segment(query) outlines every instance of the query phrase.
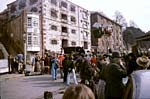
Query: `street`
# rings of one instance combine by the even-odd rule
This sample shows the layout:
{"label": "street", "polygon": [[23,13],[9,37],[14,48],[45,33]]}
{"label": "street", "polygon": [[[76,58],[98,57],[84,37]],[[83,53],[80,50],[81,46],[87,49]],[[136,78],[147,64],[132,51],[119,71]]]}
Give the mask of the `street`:
{"label": "street", "polygon": [[49,91],[53,93],[53,99],[61,99],[62,96],[64,91],[67,86],[63,83],[63,79],[60,79],[58,76],[58,79],[54,81],[51,80],[51,75],[43,75],[29,76],[25,76],[22,74],[3,74],[5,75],[1,75],[0,86],[0,94],[1,98],[0,99],[44,99],[44,91]]}

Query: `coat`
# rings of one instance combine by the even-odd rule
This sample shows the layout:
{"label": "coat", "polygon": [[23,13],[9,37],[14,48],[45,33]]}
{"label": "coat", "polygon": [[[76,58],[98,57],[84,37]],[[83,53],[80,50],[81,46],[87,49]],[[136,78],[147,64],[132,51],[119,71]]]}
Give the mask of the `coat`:
{"label": "coat", "polygon": [[105,93],[105,98],[108,99],[116,98],[119,99],[117,98],[121,99],[123,95],[124,87],[124,85],[122,81],[122,78],[126,77],[127,75],[126,69],[122,66],[115,63],[110,63],[107,67],[106,72],[107,72],[106,76],[106,80]]}

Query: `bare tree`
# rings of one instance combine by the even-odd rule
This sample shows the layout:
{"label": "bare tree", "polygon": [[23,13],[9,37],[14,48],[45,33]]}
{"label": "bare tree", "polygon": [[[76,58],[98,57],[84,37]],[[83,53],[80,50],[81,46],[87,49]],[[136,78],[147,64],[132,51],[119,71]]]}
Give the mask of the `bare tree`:
{"label": "bare tree", "polygon": [[115,20],[114,18],[115,22],[116,22],[121,25],[125,28],[127,27],[127,23],[125,18],[124,17],[121,13],[122,12],[116,11],[115,12],[115,16],[114,14]]}
{"label": "bare tree", "polygon": [[137,24],[132,20],[129,21],[129,26],[131,27],[138,28]]}

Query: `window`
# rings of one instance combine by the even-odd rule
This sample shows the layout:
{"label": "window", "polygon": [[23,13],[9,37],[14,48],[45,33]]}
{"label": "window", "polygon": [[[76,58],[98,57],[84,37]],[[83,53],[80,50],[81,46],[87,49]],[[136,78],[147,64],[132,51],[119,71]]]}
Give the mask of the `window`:
{"label": "window", "polygon": [[30,17],[28,17],[27,24],[28,22],[27,26],[31,27],[32,25],[32,18]]}
{"label": "window", "polygon": [[90,24],[86,21],[84,21],[82,22],[82,26],[84,29],[88,29],[88,24]]}
{"label": "window", "polygon": [[57,31],[57,26],[53,25],[52,24],[51,29]]}
{"label": "window", "polygon": [[71,20],[72,22],[76,22],[76,18],[73,16],[71,16]]}
{"label": "window", "polygon": [[36,18],[34,18],[33,22],[33,26],[38,27],[38,19]]}
{"label": "window", "polygon": [[37,35],[37,30],[39,29],[35,28],[34,29],[34,34],[32,35]]}
{"label": "window", "polygon": [[75,12],[75,6],[71,5],[70,7],[70,11]]}
{"label": "window", "polygon": [[76,34],[76,30],[74,29],[73,29],[70,31],[74,34]]}
{"label": "window", "polygon": [[57,10],[53,9],[51,9],[51,16],[55,18],[59,17],[57,15]]}
{"label": "window", "polygon": [[83,37],[86,38],[88,37],[88,32],[87,31],[83,31]]}
{"label": "window", "polygon": [[67,15],[65,14],[61,14],[61,18],[65,20],[67,20]]}
{"label": "window", "polygon": [[75,46],[76,44],[75,40],[74,42],[73,40],[71,43],[72,46]]}
{"label": "window", "polygon": [[33,38],[33,45],[38,45],[38,38],[39,37],[35,36]]}
{"label": "window", "polygon": [[57,0],[51,0],[51,4],[56,5],[57,5]]}
{"label": "window", "polygon": [[88,49],[88,43],[86,42],[84,42],[84,49]]}
{"label": "window", "polygon": [[31,33],[28,33],[28,39],[27,43],[28,41],[28,46],[31,46],[32,44],[32,37]]}
{"label": "window", "polygon": [[51,40],[51,44],[56,45],[57,44],[57,40]]}
{"label": "window", "polygon": [[32,5],[36,3],[37,2],[39,1],[37,0],[30,0],[30,5]]}
{"label": "window", "polygon": [[33,12],[37,12],[38,10],[38,8],[36,7],[32,7],[30,11]]}
{"label": "window", "polygon": [[67,33],[68,33],[67,27],[62,26],[62,32]]}
{"label": "window", "polygon": [[61,6],[65,8],[67,8],[67,3],[63,1],[61,1]]}
{"label": "window", "polygon": [[88,12],[87,11],[83,11],[82,16],[83,19],[88,19]]}

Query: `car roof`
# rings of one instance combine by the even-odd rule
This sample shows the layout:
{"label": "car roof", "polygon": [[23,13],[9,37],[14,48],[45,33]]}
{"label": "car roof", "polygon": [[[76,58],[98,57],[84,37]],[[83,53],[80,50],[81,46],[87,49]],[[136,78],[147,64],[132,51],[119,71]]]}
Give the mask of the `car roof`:
{"label": "car roof", "polygon": [[150,90],[150,70],[138,70],[134,72],[133,72],[131,76],[132,76],[133,86],[133,99],[141,99],[146,98],[146,99],[150,98],[150,92],[149,94]]}

